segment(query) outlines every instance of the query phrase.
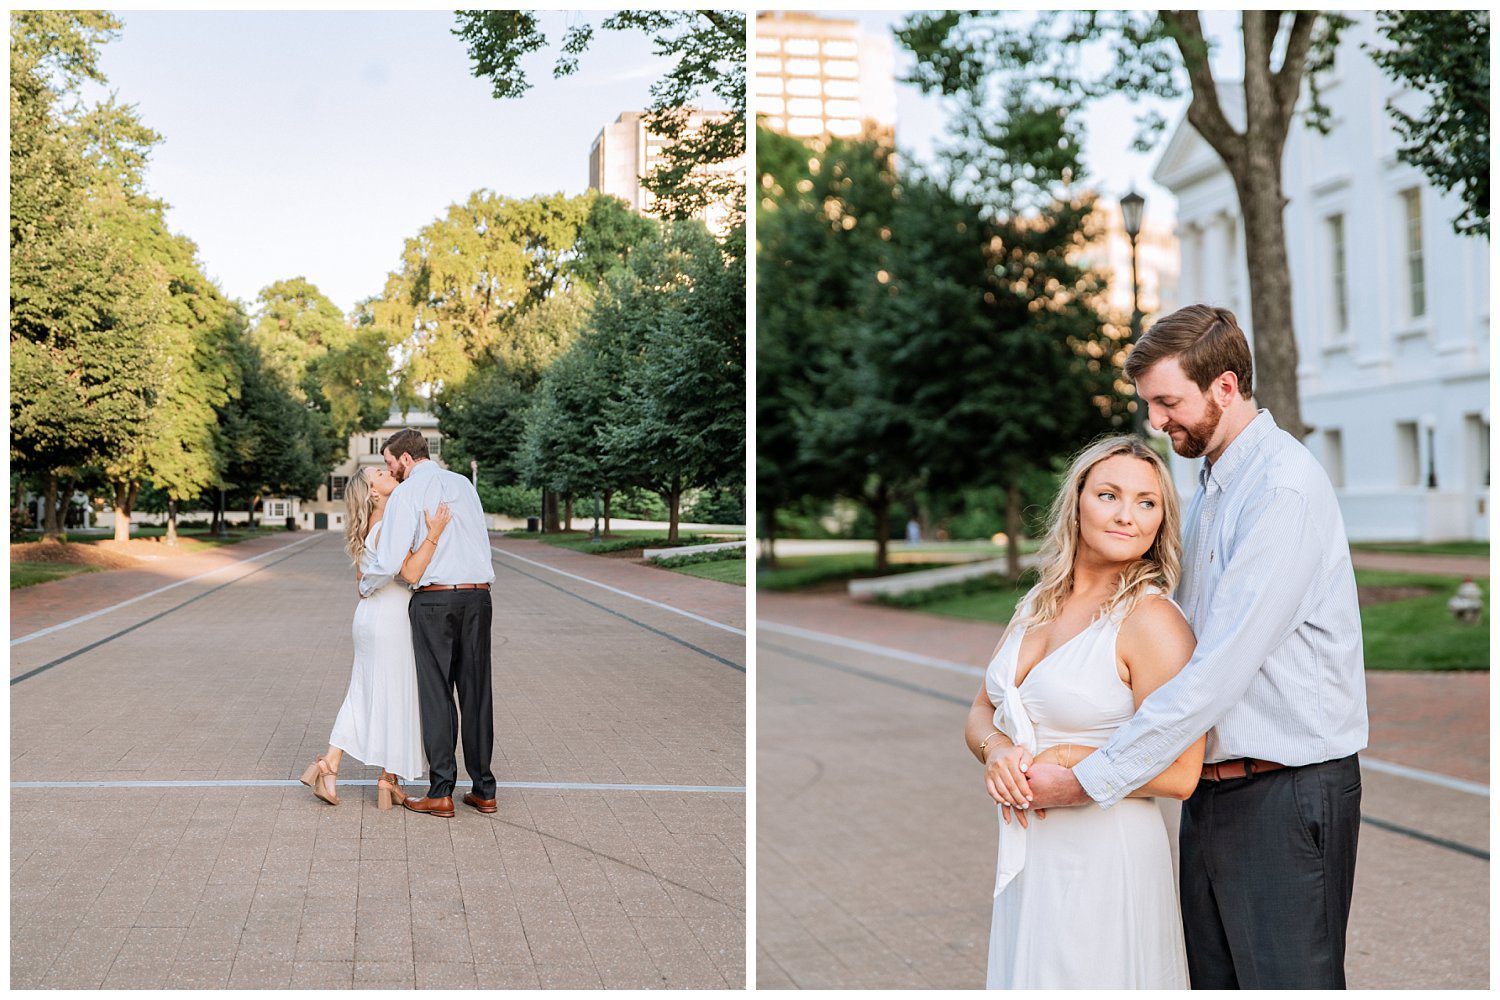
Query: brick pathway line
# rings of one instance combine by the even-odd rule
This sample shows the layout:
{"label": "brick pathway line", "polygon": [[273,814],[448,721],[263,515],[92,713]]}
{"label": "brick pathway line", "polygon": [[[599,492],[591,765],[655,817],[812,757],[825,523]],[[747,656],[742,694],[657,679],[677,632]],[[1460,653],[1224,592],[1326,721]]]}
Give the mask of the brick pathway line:
{"label": "brick pathway line", "polygon": [[1360,569],[1442,575],[1477,577],[1490,577],[1489,559],[1482,557],[1371,552],[1352,550],[1351,555],[1354,567]]}

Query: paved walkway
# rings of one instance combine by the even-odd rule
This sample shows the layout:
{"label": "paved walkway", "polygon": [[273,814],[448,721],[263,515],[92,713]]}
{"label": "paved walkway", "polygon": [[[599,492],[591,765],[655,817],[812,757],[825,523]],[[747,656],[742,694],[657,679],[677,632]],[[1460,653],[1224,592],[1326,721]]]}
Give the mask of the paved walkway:
{"label": "paved walkway", "polygon": [[1355,568],[1361,569],[1474,577],[1487,577],[1491,574],[1489,560],[1483,557],[1427,555],[1419,554],[1372,552],[1353,550],[1351,556]]}
{"label": "paved walkway", "polygon": [[[340,538],[321,534],[257,562],[239,565],[11,648],[11,967],[13,988],[332,987],[740,987],[744,981],[744,640],[738,634],[502,556],[496,556],[494,648],[497,816],[463,809],[451,821],[375,809],[374,770],[346,758],[337,809],[317,801],[294,778],[322,748],[348,681],[355,596]],[[32,630],[151,591],[150,582],[116,571],[17,590],[14,610]],[[218,550],[219,558],[257,554],[246,544]]]}
{"label": "paved walkway", "polygon": [[[977,766],[962,745],[963,722],[1001,628],[858,604],[845,598],[761,594],[757,689],[757,977],[760,988],[977,987],[984,980],[997,821]],[[1372,734],[1363,779],[1365,803],[1347,970],[1353,987],[1478,988],[1488,985],[1489,798],[1461,782],[1488,784],[1488,674],[1368,674]],[[1460,779],[1458,787],[1389,773],[1377,761]],[[833,636],[832,642],[787,628]]]}

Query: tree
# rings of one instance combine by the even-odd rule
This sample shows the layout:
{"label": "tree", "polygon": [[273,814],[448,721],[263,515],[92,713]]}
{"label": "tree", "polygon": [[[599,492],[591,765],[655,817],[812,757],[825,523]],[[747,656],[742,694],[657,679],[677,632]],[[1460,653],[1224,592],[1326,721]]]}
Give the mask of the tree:
{"label": "tree", "polygon": [[881,309],[882,275],[888,280],[888,244],[901,191],[891,150],[870,141],[805,144],[760,130],[761,234],[758,267],[758,369],[757,490],[765,507],[766,531],[774,539],[777,511],[804,495],[853,497],[870,510],[876,524],[877,568],[886,568],[891,507],[897,495],[914,488],[922,465],[912,446],[913,427],[897,398],[893,374],[871,337],[872,308]]}
{"label": "tree", "polygon": [[1417,167],[1441,190],[1458,192],[1465,207],[1453,221],[1455,233],[1489,236],[1489,65],[1490,53],[1489,12],[1485,9],[1467,10],[1421,10],[1377,11],[1378,33],[1395,48],[1370,50],[1374,61],[1396,81],[1427,98],[1420,112],[1410,115],[1387,101],[1387,109],[1405,143],[1398,152],[1400,160]]}
{"label": "tree", "polygon": [[226,490],[245,502],[253,524],[255,508],[263,497],[280,494],[308,497],[315,494],[332,464],[327,448],[327,423],[318,413],[296,397],[278,372],[266,363],[261,347],[248,334],[235,338],[232,348],[241,378],[238,394],[220,404],[219,413],[224,452],[221,483]]}
{"label": "tree", "polygon": [[[1328,116],[1317,91],[1318,72],[1329,67],[1345,17],[1324,11],[1242,11],[1243,113],[1230,114],[1210,67],[1210,48],[1197,11],[1106,11],[1044,12],[1022,20],[986,12],[940,12],[911,15],[896,36],[918,57],[913,79],[924,89],[958,98],[961,105],[960,147],[952,151],[961,176],[977,179],[996,176],[978,165],[1006,163],[1002,179],[1025,181],[1028,172],[1069,180],[1083,175],[1076,113],[1089,101],[1107,93],[1175,97],[1190,91],[1187,120],[1222,159],[1235,185],[1245,226],[1258,400],[1275,413],[1278,424],[1300,439],[1305,434],[1296,382],[1297,356],[1283,215],[1282,153],[1304,83],[1311,86],[1307,123],[1326,132]],[[1076,55],[1082,44],[1105,40],[1114,47],[1115,63],[1102,73],[1086,76]],[[1154,120],[1147,132],[1158,131],[1163,122]]]}
{"label": "tree", "polygon": [[[45,538],[60,538],[59,476],[76,476],[88,463],[126,461],[139,451],[139,434],[166,381],[166,354],[157,332],[168,298],[164,276],[119,235],[109,181],[116,176],[130,177],[154,137],[127,110],[109,106],[89,112],[77,97],[83,81],[105,82],[98,66],[98,47],[116,33],[120,22],[102,12],[18,11],[11,20],[11,390],[12,458],[19,468],[42,475],[46,483]],[[111,148],[104,141],[110,134],[123,137]]]}
{"label": "tree", "polygon": [[449,387],[462,385],[477,367],[487,365],[515,347],[516,325],[524,314],[568,287],[579,233],[588,218],[592,197],[552,195],[516,200],[479,190],[406,242],[398,269],[390,274],[382,297],[369,303],[372,323],[398,351],[397,397],[404,406],[425,399],[439,400]]}
{"label": "tree", "polygon": [[[656,55],[678,58],[672,69],[653,85],[647,127],[668,140],[661,162],[641,183],[654,194],[663,219],[691,219],[711,204],[727,204],[735,214],[743,214],[744,189],[738,173],[712,169],[743,157],[746,143],[745,88],[746,29],[744,12],[731,10],[624,10],[607,17],[601,26],[608,31],[640,30],[651,37]],[[531,87],[520,65],[522,58],[548,44],[533,11],[456,11],[458,25],[453,32],[466,42],[475,75],[490,79],[496,99],[518,98]],[[593,37],[593,26],[585,21],[571,25],[562,39],[562,52],[552,70],[555,78],[573,74]],[[693,129],[689,111],[705,92],[713,95],[730,110],[722,120],[707,119]]]}
{"label": "tree", "polygon": [[873,350],[894,384],[894,397],[912,423],[911,447],[922,462],[921,481],[927,491],[955,494],[967,488],[995,486],[1005,491],[1010,576],[1019,575],[1022,482],[1102,432],[1123,429],[1129,417],[1114,383],[1119,376],[1113,360],[1125,331],[1107,328],[1100,314],[1100,280],[1074,263],[1087,240],[1091,200],[1055,204],[1039,215],[987,220],[978,206],[965,202],[935,180],[907,175],[892,223],[887,281],[879,307],[871,310]]}
{"label": "tree", "polygon": [[687,488],[743,481],[744,443],[744,258],[732,256],[732,246],[721,248],[698,222],[669,225],[660,245],[639,249],[631,258],[630,269],[611,282],[596,311],[595,325],[607,337],[629,345],[618,396],[608,405],[600,442],[616,468],[628,469],[632,482],[658,492],[669,507],[669,540],[677,540],[682,495]]}

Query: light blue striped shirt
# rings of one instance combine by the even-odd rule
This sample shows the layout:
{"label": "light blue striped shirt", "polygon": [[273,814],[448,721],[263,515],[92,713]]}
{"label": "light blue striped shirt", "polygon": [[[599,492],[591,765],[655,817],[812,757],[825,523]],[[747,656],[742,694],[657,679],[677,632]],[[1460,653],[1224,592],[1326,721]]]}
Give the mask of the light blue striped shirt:
{"label": "light blue striped shirt", "polygon": [[[413,589],[434,584],[491,583],[495,579],[484,511],[474,486],[464,477],[429,460],[418,462],[390,495],[380,535],[373,550],[373,560],[360,579],[360,594],[364,598],[395,578]],[[440,503],[448,503],[452,519],[439,539],[434,553],[420,580],[415,585],[397,577],[407,556],[418,548],[427,535],[425,512],[435,511]]]}
{"label": "light blue striped shirt", "polygon": [[1204,462],[1197,491],[1184,518],[1183,574],[1175,596],[1197,638],[1196,651],[1177,676],[1147,697],[1133,718],[1113,735],[1108,744],[1072,769],[1085,790],[1099,804],[1108,807],[1161,772],[1206,730],[1206,762],[1251,757],[1294,766],[1344,757],[1367,746],[1368,728],[1360,619],[1354,573],[1341,514],[1328,475],[1301,443],[1277,427],[1269,411],[1262,410],[1213,463]]}

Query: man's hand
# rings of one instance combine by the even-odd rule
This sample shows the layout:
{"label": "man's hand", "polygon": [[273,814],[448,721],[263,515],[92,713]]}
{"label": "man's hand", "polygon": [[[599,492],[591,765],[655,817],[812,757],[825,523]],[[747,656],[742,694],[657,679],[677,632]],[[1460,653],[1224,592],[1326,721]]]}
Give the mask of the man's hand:
{"label": "man's hand", "polygon": [[1032,796],[1030,807],[1034,810],[1080,805],[1093,801],[1069,769],[1059,765],[1043,762],[1033,762],[1026,773]]}

